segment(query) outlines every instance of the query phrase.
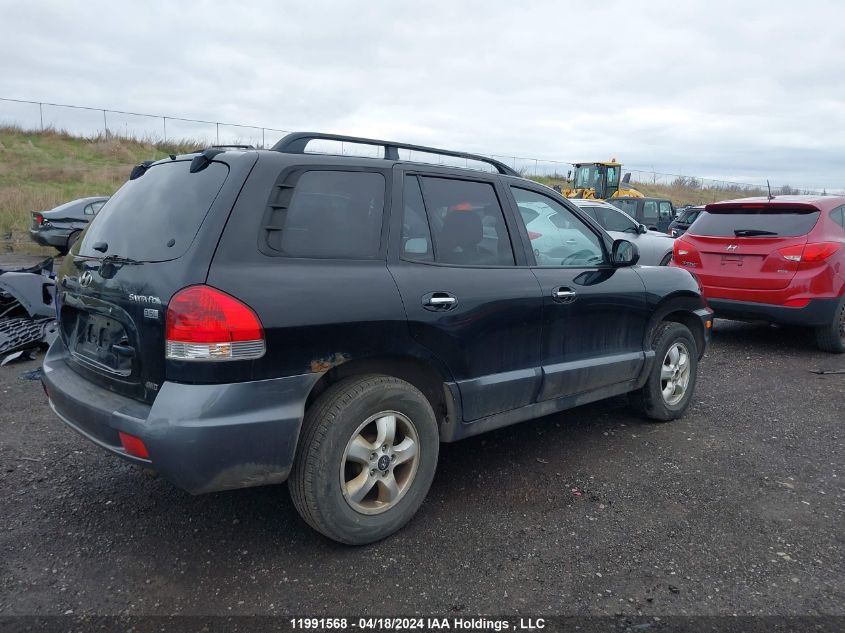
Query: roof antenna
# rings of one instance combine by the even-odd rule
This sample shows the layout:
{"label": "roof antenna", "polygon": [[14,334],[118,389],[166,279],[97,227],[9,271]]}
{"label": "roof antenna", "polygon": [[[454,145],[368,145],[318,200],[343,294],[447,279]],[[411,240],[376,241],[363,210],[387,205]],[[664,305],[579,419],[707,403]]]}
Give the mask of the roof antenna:
{"label": "roof antenna", "polygon": [[768,200],[770,201],[774,199],[776,197],[771,194],[771,189],[768,178],[767,180],[768,196]]}

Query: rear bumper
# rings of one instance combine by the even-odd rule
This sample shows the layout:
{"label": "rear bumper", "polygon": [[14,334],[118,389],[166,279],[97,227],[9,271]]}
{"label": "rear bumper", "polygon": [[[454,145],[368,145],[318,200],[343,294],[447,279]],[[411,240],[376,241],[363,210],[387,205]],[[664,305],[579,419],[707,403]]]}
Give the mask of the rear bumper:
{"label": "rear bumper", "polygon": [[[53,410],[66,424],[99,446],[131,462],[153,468],[169,481],[193,494],[282,482],[286,480],[292,465],[307,396],[320,374],[311,374],[259,381],[213,385],[194,385],[165,382],[151,406],[106,390],[75,373],[65,362],[67,351],[59,338],[44,357],[43,382]],[[118,439],[119,430],[140,438],[148,449],[150,460],[129,456]]]}
{"label": "rear bumper", "polygon": [[39,230],[30,229],[29,233],[32,240],[43,246],[50,246],[58,248],[66,248],[68,236],[74,231],[71,229],[63,229],[51,228]]}
{"label": "rear bumper", "polygon": [[711,298],[707,302],[714,311],[717,318],[722,318],[749,321],[766,321],[771,323],[788,324],[807,326],[818,326],[827,325],[832,322],[839,300],[835,298],[812,299],[805,307],[799,308],[784,307],[779,305]]}

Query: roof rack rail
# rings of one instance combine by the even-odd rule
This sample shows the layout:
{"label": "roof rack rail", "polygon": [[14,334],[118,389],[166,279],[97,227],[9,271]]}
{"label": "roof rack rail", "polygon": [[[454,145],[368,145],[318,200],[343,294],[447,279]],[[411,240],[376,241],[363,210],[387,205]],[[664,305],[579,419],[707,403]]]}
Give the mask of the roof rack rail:
{"label": "roof rack rail", "polygon": [[221,149],[226,148],[239,149],[256,150],[255,146],[246,144],[217,144],[210,147],[216,149],[220,148]]}
{"label": "roof rack rail", "polygon": [[515,176],[521,176],[516,170],[497,160],[480,155],[404,143],[366,138],[332,134],[303,132],[295,132],[287,135],[277,142],[271,149],[276,152],[305,154],[305,149],[308,143],[313,140],[329,140],[384,147],[384,158],[390,160],[400,160],[398,150],[403,149],[466,159],[487,163],[494,167],[501,174]]}

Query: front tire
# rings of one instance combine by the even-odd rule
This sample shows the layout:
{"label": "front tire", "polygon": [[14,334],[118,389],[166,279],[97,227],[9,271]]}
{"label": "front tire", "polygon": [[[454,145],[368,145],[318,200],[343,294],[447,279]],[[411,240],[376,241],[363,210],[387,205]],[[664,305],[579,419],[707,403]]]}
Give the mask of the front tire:
{"label": "front tire", "polygon": [[80,237],[81,231],[77,230],[70,234],[67,239],[66,247],[62,254],[65,255],[70,252],[70,251]]}
{"label": "front tire", "polygon": [[302,517],[311,527],[337,542],[355,545],[371,543],[389,536],[405,525],[419,509],[433,480],[439,449],[439,435],[434,411],[425,396],[411,384],[393,377],[377,375],[348,378],[333,385],[310,406],[305,416],[289,485],[293,503]]}
{"label": "front tire", "polygon": [[670,421],[682,417],[690,404],[697,378],[698,354],[697,346],[691,331],[685,326],[676,322],[663,322],[656,329],[652,338],[652,348],[655,353],[655,359],[647,381],[641,389],[631,394],[632,404],[644,415],[656,421]]}
{"label": "front tire", "polygon": [[817,346],[823,351],[831,353],[845,353],[845,294],[839,302],[831,323],[827,325],[816,328],[815,331]]}

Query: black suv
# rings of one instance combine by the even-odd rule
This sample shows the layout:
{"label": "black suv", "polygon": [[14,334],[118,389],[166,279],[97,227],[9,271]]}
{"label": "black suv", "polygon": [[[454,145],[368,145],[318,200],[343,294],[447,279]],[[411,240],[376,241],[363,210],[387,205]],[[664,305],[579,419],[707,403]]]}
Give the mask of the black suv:
{"label": "black suv", "polygon": [[659,198],[621,196],[607,199],[607,201],[626,213],[649,229],[658,231],[662,233],[668,233],[669,226],[675,217],[675,210],[670,200]]}
{"label": "black suv", "polygon": [[670,224],[668,228],[669,234],[673,237],[678,237],[686,232],[692,224],[704,210],[704,205],[700,206],[693,206],[684,208],[680,210],[676,218]]}
{"label": "black suv", "polygon": [[[300,133],[288,135],[271,150],[217,149],[136,166],[128,182],[110,199],[65,260],[58,278],[57,306],[61,333],[44,360],[44,383],[53,409],[68,425],[98,445],[134,463],[153,468],[191,494],[288,481],[294,503],[307,523],[332,539],[353,544],[373,542],[398,530],[419,508],[433,478],[440,442],[449,442],[624,392],[649,417],[666,421],[683,415],[693,394],[698,364],[707,344],[711,315],[691,274],[675,267],[636,267],[637,248],[625,240],[613,241],[587,214],[550,189],[523,178],[503,164],[485,157],[366,139]],[[380,159],[305,152],[310,141],[368,144],[379,149]],[[494,172],[400,160],[399,151],[479,162]]]}

